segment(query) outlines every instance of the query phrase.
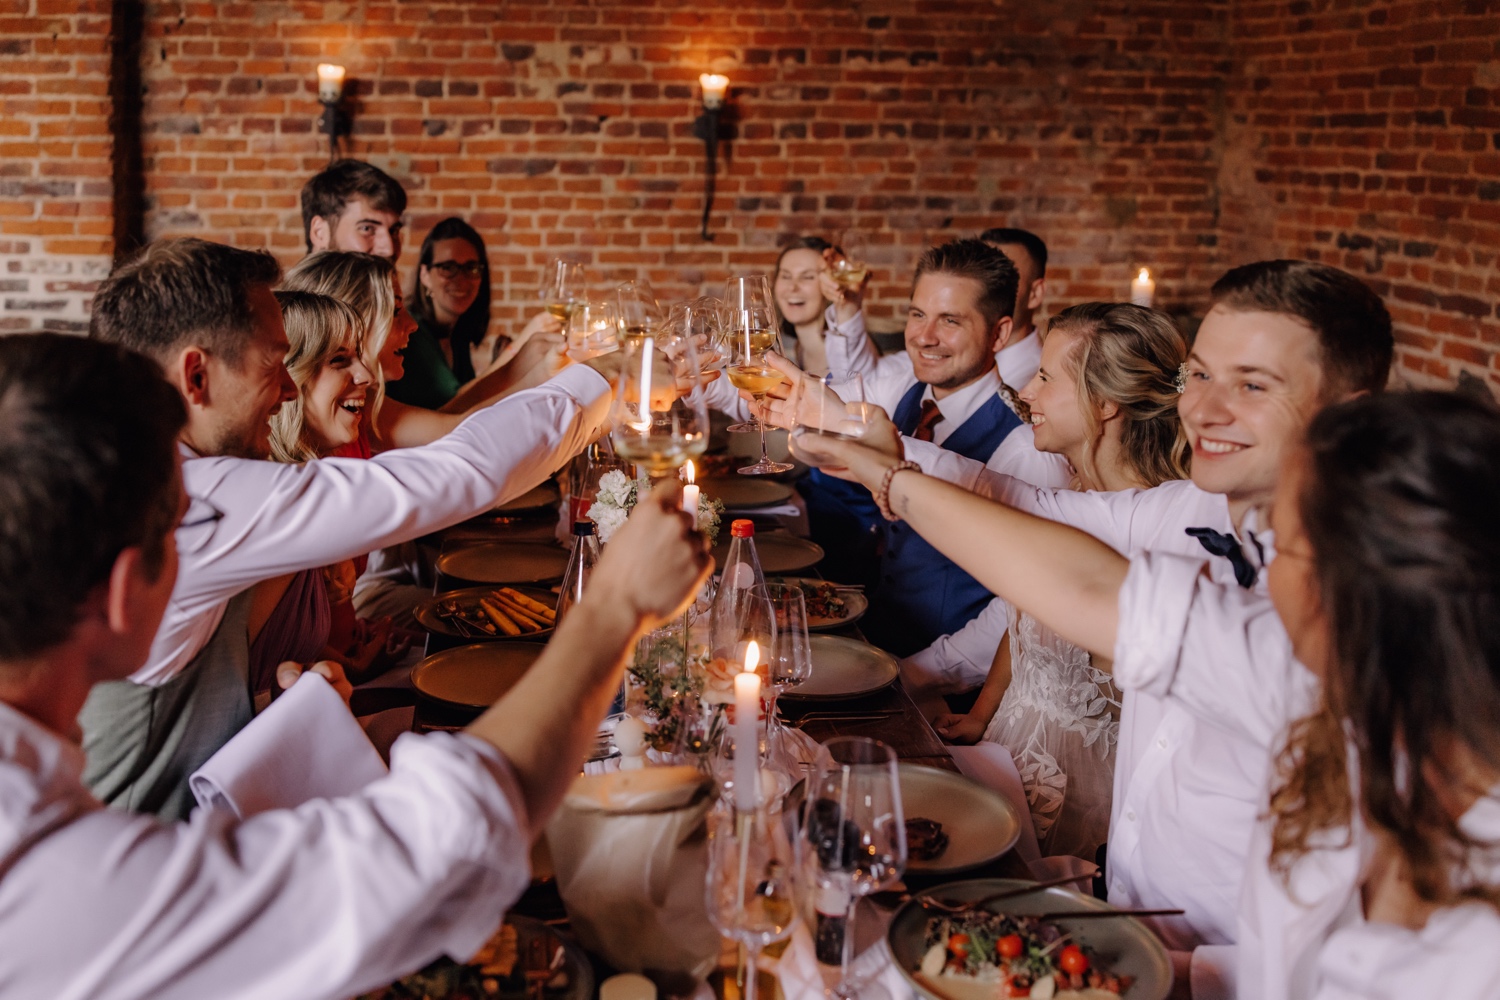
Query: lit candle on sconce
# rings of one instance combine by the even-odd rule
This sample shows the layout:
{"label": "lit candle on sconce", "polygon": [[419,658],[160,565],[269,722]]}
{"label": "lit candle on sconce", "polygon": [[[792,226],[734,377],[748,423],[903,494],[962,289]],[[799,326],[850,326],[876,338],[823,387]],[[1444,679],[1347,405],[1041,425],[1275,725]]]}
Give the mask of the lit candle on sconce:
{"label": "lit candle on sconce", "polygon": [[318,96],[320,102],[326,104],[336,104],[342,99],[346,70],[342,65],[322,63],[317,66]]}
{"label": "lit candle on sconce", "polygon": [[744,669],[734,677],[735,703],[735,716],[732,729],[735,750],[733,774],[735,808],[743,813],[753,811],[758,805],[759,773],[758,720],[760,709],[761,678],[754,670],[759,662],[759,645],[753,640],[746,645]]}
{"label": "lit candle on sconce", "polygon": [[722,107],[729,83],[728,77],[724,75],[704,73],[700,75],[700,83],[702,90],[702,102],[704,107],[709,110],[716,110]]}
{"label": "lit candle on sconce", "polygon": [[1135,279],[1131,282],[1130,300],[1132,304],[1149,308],[1153,305],[1154,295],[1156,284],[1147,268],[1142,267]]}
{"label": "lit candle on sconce", "polygon": [[699,505],[700,487],[695,484],[695,465],[690,459],[683,467],[683,477],[686,482],[683,490],[681,507],[682,511],[691,514],[696,519]]}

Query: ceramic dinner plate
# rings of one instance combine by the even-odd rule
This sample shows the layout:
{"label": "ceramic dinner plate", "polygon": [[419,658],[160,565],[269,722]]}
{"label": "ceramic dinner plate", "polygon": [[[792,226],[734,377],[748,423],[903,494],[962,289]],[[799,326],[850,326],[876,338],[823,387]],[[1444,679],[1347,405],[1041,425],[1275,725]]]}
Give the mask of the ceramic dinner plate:
{"label": "ceramic dinner plate", "polygon": [[740,509],[762,507],[782,503],[790,499],[794,490],[789,484],[757,478],[736,476],[707,478],[700,481],[703,494],[722,501],[726,509]]}
{"label": "ceramic dinner plate", "polygon": [[[1139,921],[1126,917],[1066,921],[1065,917],[1057,923],[1094,952],[1112,973],[1133,977],[1134,982],[1124,994],[1124,1000],[1164,1000],[1170,991],[1173,979],[1170,960],[1158,939]],[[917,974],[926,946],[926,928],[933,913],[912,899],[898,910],[890,925],[887,938],[896,966],[920,996],[934,1000],[993,1000],[995,985],[938,979],[932,982]],[[1035,914],[1074,910],[1109,910],[1109,905],[1092,897],[1054,887],[991,904],[996,913]],[[956,900],[977,899],[990,894],[1025,886],[1025,882],[1006,879],[982,879],[945,884],[939,888],[942,898]]]}
{"label": "ceramic dinner plate", "polygon": [[[824,556],[824,550],[814,542],[780,531],[755,534],[755,544],[763,573],[767,575],[793,573],[809,568],[822,560]],[[718,567],[722,569],[728,554],[730,536],[726,525],[721,527],[720,540],[713,550]]]}
{"label": "ceramic dinner plate", "polygon": [[899,763],[903,813],[908,819],[923,818],[938,822],[949,839],[946,849],[932,860],[908,859],[907,871],[926,875],[958,873],[993,861],[1014,847],[1020,836],[1020,819],[1016,810],[1007,799],[990,789],[958,773],[910,763]]}
{"label": "ceramic dinner plate", "polygon": [[[844,602],[844,614],[839,617],[815,617],[809,607],[808,629],[813,632],[834,630],[851,625],[863,617],[868,609],[868,600],[863,592],[855,590],[844,590],[836,593],[837,597]],[[791,585],[805,583],[809,585],[822,585],[828,582],[817,578],[783,577],[775,581]]]}
{"label": "ceramic dinner plate", "polygon": [[493,643],[485,642],[442,651],[423,659],[412,671],[411,682],[419,694],[445,704],[466,709],[486,709],[511,689],[542,653],[545,647],[542,643],[526,642]]}
{"label": "ceramic dinner plate", "polygon": [[[470,632],[461,631],[450,619],[440,614],[441,606],[446,602],[455,600],[468,609],[475,609],[481,597],[489,597],[497,590],[497,586],[485,586],[450,591],[425,599],[415,607],[413,614],[417,622],[427,631],[441,635],[478,641],[539,639],[544,640],[551,635],[553,629],[549,627],[543,630],[512,637],[500,632],[492,636],[475,635]],[[543,588],[522,586],[514,589],[550,608],[554,607],[557,601],[557,595]]]}
{"label": "ceramic dinner plate", "polygon": [[866,643],[851,638],[828,635],[814,635],[809,638],[813,670],[808,680],[784,693],[781,697],[788,699],[824,700],[847,698],[876,692],[894,682],[899,674],[898,662],[890,654]]}
{"label": "ceramic dinner plate", "polygon": [[441,555],[436,562],[437,571],[451,578],[476,583],[503,584],[539,583],[560,580],[566,568],[568,553],[560,547],[543,543],[502,541],[481,543],[452,550]]}
{"label": "ceramic dinner plate", "polygon": [[548,480],[521,495],[494,507],[492,512],[502,514],[513,514],[554,507],[560,502],[561,494],[555,482]]}

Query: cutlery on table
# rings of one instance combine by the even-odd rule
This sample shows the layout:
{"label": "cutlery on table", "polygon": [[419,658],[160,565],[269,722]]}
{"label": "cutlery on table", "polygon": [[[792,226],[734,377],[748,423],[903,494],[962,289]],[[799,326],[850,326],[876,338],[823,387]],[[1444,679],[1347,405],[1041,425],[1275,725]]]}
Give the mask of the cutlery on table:
{"label": "cutlery on table", "polygon": [[1075,874],[1070,876],[1056,878],[994,893],[978,899],[965,901],[942,900],[930,895],[922,894],[915,897],[925,907],[938,910],[949,914],[958,915],[974,911],[992,902],[1025,896],[1044,889],[1066,885],[1093,876]]}

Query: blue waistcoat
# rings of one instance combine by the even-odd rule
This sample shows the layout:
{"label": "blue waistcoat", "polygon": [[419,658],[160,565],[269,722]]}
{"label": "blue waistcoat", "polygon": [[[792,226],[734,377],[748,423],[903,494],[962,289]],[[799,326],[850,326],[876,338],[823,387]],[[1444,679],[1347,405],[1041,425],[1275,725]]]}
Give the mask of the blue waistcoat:
{"label": "blue waistcoat", "polygon": [[[903,521],[884,526],[885,542],[878,585],[871,595],[871,610],[860,626],[878,644],[901,657],[917,652],[940,636],[953,633],[979,614],[992,597],[986,588],[925,541]],[[987,462],[1006,437],[1022,423],[996,392],[944,441],[942,448],[980,462]],[[894,424],[907,436],[915,431],[926,385],[918,382],[904,395],[893,416]]]}

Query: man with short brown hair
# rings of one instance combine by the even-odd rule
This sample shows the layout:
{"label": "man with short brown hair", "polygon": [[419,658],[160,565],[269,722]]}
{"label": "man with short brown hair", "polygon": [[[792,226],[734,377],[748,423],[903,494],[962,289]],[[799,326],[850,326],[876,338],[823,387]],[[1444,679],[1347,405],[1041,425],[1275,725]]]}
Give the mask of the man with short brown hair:
{"label": "man with short brown hair", "polygon": [[372,164],[352,159],[344,159],[331,164],[308,180],[301,190],[301,207],[305,238],[309,253],[325,250],[361,251],[387,258],[394,264],[398,262],[402,248],[402,216],[406,209],[407,197],[400,183]]}

